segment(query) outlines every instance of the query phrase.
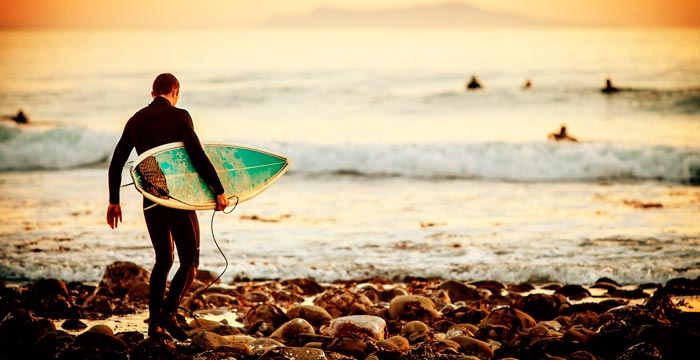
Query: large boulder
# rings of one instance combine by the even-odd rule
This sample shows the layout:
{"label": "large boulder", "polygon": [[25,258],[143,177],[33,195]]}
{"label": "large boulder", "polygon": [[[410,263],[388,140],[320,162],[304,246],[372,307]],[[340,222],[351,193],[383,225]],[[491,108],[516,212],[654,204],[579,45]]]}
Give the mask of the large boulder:
{"label": "large boulder", "polygon": [[121,298],[125,297],[134,286],[140,286],[141,283],[149,283],[150,275],[149,271],[131,262],[115,262],[107,267],[99,285],[100,288],[108,291],[111,296]]}

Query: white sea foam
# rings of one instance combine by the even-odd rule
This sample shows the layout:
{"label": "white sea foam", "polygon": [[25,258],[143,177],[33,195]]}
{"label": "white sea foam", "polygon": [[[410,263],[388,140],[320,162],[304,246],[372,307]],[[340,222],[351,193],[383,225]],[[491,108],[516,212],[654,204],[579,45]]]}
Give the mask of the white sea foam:
{"label": "white sea foam", "polygon": [[531,182],[575,181],[656,180],[679,182],[697,182],[700,178],[700,148],[661,146],[630,146],[602,143],[549,143],[545,142],[513,143],[490,143],[456,144],[344,145],[317,145],[289,144],[277,147],[282,152],[292,157],[295,161],[292,171],[311,174],[351,174],[367,176],[391,176],[433,179],[477,179]]}
{"label": "white sea foam", "polygon": [[8,171],[46,169],[61,169],[85,167],[105,162],[109,157],[116,142],[116,137],[112,134],[103,133],[78,127],[32,127],[3,124],[0,128],[0,171]]}

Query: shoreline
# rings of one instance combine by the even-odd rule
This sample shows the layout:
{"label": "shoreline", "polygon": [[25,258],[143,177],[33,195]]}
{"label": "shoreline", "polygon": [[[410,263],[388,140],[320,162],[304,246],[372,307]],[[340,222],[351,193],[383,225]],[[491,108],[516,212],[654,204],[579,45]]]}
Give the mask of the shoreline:
{"label": "shoreline", "polygon": [[671,358],[700,339],[700,279],[674,279],[664,284],[620,285],[611,279],[603,278],[587,286],[557,283],[535,284],[509,284],[488,280],[465,282],[443,279],[406,278],[400,281],[378,278],[319,283],[312,279],[285,279],[236,282],[224,285],[218,283],[200,293],[217,275],[203,270],[180,306],[193,312],[180,311],[179,321],[192,337],[184,342],[159,341],[147,338],[148,271],[132,263],[118,262],[107,267],[99,284],[65,283],[57,279],[45,279],[34,282],[2,284],[2,320],[0,329],[0,358],[19,359],[28,355],[74,358],[85,351],[122,358],[140,359],[164,351],[174,358],[196,354],[203,359],[258,359],[299,358],[299,352],[311,352],[319,359],[446,359],[488,359],[565,358],[585,352],[593,359],[613,358],[623,354],[657,353],[664,358]]}

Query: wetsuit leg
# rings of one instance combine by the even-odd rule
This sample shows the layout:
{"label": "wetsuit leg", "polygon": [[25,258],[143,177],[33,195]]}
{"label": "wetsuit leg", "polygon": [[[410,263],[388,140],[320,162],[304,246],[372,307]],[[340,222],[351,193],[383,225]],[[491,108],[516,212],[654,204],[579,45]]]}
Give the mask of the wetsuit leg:
{"label": "wetsuit leg", "polygon": [[173,243],[167,217],[167,209],[161,206],[156,206],[144,211],[144,215],[147,227],[155,253],[155,263],[151,272],[150,279],[149,310],[150,316],[152,321],[159,314],[163,304],[168,274],[173,264]]}
{"label": "wetsuit leg", "polygon": [[[169,311],[174,311],[189,288],[196,275],[196,271],[199,264],[199,250],[200,236],[198,219],[195,211],[178,210],[161,206],[156,206],[144,212],[147,226],[156,255],[156,262],[151,273],[149,305],[150,313],[156,316],[162,308],[167,307]],[[172,266],[174,252],[173,246],[176,246],[180,265],[171,282],[165,303],[163,299],[168,274]]]}
{"label": "wetsuit leg", "polygon": [[189,289],[195,277],[199,263],[200,232],[198,219],[195,211],[189,211],[173,209],[169,209],[171,213],[171,235],[177,249],[178,257],[180,265],[171,282],[167,298],[167,303],[172,304],[179,304],[183,296]]}

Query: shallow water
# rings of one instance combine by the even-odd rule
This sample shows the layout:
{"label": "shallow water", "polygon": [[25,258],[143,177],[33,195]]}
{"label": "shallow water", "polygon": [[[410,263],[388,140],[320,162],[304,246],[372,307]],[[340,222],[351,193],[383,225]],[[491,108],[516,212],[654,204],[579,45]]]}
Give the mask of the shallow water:
{"label": "shallow water", "polygon": [[[104,222],[107,197],[106,165],[127,118],[150,101],[150,83],[157,72],[172,71],[182,83],[180,106],[190,111],[201,140],[239,143],[278,152],[295,160],[288,174],[264,193],[227,215],[215,215],[213,232],[231,264],[223,279],[312,276],[321,281],[378,276],[438,276],[446,278],[589,283],[604,275],[623,283],[663,282],[674,277],[700,275],[700,227],[698,223],[700,165],[700,33],[697,29],[473,29],[417,31],[297,31],[163,32],[0,31],[0,114],[13,114],[22,107],[31,119],[31,125],[0,124],[0,278],[13,280],[57,277],[67,280],[99,281],[107,264],[128,259],[148,268],[154,262],[136,191],[123,188],[124,223],[114,232]],[[219,272],[225,266],[210,233],[211,212],[200,212],[203,268]],[[547,143],[546,135],[565,123],[580,144]],[[474,73],[485,85],[479,92],[464,92],[464,83]],[[623,91],[607,96],[598,90],[609,76]],[[526,77],[534,82],[531,91],[519,90]]]}
{"label": "shallow water", "polygon": [[[400,278],[406,275],[463,279],[495,279],[508,282],[553,281],[588,284],[605,275],[623,283],[664,282],[671,278],[700,276],[700,229],[696,223],[700,202],[700,189],[682,184],[650,182],[622,183],[526,183],[464,180],[417,180],[398,178],[358,178],[343,176],[316,177],[287,174],[260,196],[242,204],[230,215],[218,213],[214,219],[214,235],[230,263],[224,282],[237,278],[287,278],[309,276],[322,281],[380,276]],[[130,260],[149,268],[154,260],[140,207],[140,195],[131,187],[122,189],[124,221],[117,230],[110,230],[104,219],[106,176],[104,169],[81,169],[50,172],[0,173],[2,187],[14,190],[0,196],[0,210],[7,215],[0,220],[0,234],[3,238],[1,271],[7,279],[28,279],[55,277],[67,280],[99,281],[106,265],[114,261]],[[212,212],[199,212],[202,235],[202,268],[218,272],[224,268],[224,260],[214,244],[210,230]]]}

